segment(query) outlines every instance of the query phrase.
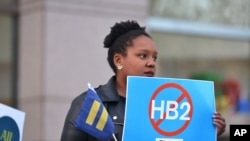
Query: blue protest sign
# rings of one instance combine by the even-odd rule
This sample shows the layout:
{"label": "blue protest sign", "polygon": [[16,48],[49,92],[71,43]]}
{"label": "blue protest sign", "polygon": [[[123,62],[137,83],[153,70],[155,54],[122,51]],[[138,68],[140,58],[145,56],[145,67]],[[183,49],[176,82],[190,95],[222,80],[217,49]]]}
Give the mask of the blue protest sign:
{"label": "blue protest sign", "polygon": [[207,81],[184,79],[180,79],[149,77],[143,77],[129,76],[127,80],[127,93],[126,108],[124,128],[123,137],[123,141],[139,140],[156,141],[194,141],[198,140],[207,141],[216,141],[216,129],[213,124],[212,117],[215,111],[214,85],[212,81]]}

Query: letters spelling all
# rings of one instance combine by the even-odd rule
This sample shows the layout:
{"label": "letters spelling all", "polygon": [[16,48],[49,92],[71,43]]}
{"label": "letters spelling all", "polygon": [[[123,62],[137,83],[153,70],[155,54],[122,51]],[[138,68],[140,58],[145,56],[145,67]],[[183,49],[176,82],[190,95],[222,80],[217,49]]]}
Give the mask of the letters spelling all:
{"label": "letters spelling all", "polygon": [[0,137],[0,141],[12,141],[12,137],[13,133],[11,131],[3,130],[3,131]]}

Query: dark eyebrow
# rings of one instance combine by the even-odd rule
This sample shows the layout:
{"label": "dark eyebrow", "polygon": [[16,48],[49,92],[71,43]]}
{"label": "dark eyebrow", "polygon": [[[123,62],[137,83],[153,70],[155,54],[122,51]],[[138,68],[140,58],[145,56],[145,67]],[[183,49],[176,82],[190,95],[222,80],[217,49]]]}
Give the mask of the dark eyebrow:
{"label": "dark eyebrow", "polygon": [[[151,51],[144,49],[138,49],[138,51],[140,51],[147,52],[147,53]],[[153,53],[157,55],[158,55],[158,52]]]}

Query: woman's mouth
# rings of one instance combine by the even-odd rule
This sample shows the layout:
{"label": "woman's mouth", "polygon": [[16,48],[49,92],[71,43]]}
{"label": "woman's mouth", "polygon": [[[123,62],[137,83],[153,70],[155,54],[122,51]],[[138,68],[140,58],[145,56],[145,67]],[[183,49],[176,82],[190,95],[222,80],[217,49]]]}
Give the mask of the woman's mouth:
{"label": "woman's mouth", "polygon": [[154,77],[155,73],[152,71],[147,71],[149,72],[144,72],[144,76],[145,75],[149,77]]}

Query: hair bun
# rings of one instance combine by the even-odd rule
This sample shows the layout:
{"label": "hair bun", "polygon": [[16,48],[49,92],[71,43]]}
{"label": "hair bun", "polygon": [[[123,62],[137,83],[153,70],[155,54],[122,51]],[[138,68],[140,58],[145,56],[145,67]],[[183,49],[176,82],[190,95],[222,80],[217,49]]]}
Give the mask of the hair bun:
{"label": "hair bun", "polygon": [[105,37],[104,42],[104,48],[110,48],[112,45],[117,39],[118,38],[128,32],[134,30],[143,30],[144,32],[145,28],[146,27],[141,27],[136,21],[132,20],[126,20],[128,21],[123,21],[119,23],[115,23],[115,25],[111,27],[111,30],[109,34]]}

